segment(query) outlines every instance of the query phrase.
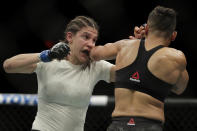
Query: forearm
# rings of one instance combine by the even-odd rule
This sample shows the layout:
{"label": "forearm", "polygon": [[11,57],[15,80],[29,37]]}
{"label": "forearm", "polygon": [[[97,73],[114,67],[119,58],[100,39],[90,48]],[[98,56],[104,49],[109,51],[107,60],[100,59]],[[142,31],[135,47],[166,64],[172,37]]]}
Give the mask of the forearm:
{"label": "forearm", "polygon": [[189,80],[189,76],[187,70],[184,70],[181,74],[177,82],[172,90],[173,92],[179,95],[183,93],[187,86]]}
{"label": "forearm", "polygon": [[30,54],[23,54],[17,55],[8,59],[4,61],[3,65],[5,72],[10,73],[23,73],[28,72],[26,73],[30,72],[29,73],[33,70],[34,67],[32,66],[34,65],[40,61],[39,57],[39,53],[34,53]]}
{"label": "forearm", "polygon": [[114,55],[110,54],[110,50],[108,53],[107,50],[105,47],[106,46],[95,46],[97,47],[93,48],[90,54],[91,59],[96,61],[101,60],[108,60],[115,59],[116,56],[112,56]]}
{"label": "forearm", "polygon": [[118,43],[119,44],[118,42],[114,43],[109,43],[102,46],[97,46],[92,49],[90,53],[90,55],[91,59],[96,60],[111,60],[116,58],[118,51],[119,47]]}
{"label": "forearm", "polygon": [[3,65],[5,72],[10,73],[32,73],[35,69],[39,61],[45,62],[49,62],[53,60],[54,59],[60,60],[65,59],[65,57],[69,54],[70,50],[69,46],[67,44],[63,42],[60,42],[55,45],[49,50],[45,50],[40,53],[23,54],[17,55],[8,59],[4,61]]}

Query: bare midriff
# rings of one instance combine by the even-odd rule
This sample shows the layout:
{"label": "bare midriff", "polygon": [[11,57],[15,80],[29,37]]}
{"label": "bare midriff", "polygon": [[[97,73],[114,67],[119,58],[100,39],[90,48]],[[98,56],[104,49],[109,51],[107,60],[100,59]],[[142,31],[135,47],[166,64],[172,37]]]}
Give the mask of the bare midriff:
{"label": "bare midriff", "polygon": [[151,96],[141,92],[123,88],[116,88],[115,91],[115,108],[112,114],[112,117],[123,116],[132,116],[143,117],[151,119],[158,120],[163,122],[165,121],[164,112],[164,103]]}

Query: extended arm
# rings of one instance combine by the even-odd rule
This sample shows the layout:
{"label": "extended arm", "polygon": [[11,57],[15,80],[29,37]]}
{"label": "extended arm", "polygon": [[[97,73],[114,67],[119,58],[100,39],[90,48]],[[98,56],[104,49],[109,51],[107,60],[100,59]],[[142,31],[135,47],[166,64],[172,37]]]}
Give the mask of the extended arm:
{"label": "extended arm", "polygon": [[90,53],[91,60],[92,59],[97,61],[100,60],[111,60],[116,58],[117,54],[119,51],[121,47],[121,45],[123,41],[124,40],[119,40],[121,41],[118,41],[114,43],[108,43],[102,46],[97,46],[92,49]]}
{"label": "extended arm", "polygon": [[3,65],[5,72],[10,73],[31,73],[35,70],[36,66],[36,62],[37,64],[40,60],[39,57],[39,53],[35,53],[31,54],[23,54],[17,55],[8,59],[4,61]]}
{"label": "extended arm", "polygon": [[70,50],[67,44],[65,43],[60,42],[54,46],[49,50],[42,51],[41,53],[23,54],[17,55],[8,59],[4,61],[3,65],[5,72],[10,73],[31,73],[35,70],[36,66],[39,61],[46,62],[48,62],[54,59],[56,59],[60,60],[65,58],[68,54]]}
{"label": "extended arm", "polygon": [[[97,46],[94,48],[92,50],[90,54],[91,59],[94,60],[108,60],[115,59],[121,47],[121,44],[123,44],[125,40],[121,40],[119,41],[118,41],[114,43],[108,43],[102,46]],[[136,26],[135,25],[134,32],[134,36],[129,36],[130,41],[131,40],[136,39],[140,39],[144,37],[145,37],[145,28],[146,24],[142,25],[140,27]]]}

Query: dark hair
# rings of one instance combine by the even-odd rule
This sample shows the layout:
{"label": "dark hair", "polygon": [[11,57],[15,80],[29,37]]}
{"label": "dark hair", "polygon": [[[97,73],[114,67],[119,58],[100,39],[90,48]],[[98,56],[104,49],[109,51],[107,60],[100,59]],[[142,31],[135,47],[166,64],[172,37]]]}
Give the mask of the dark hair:
{"label": "dark hair", "polygon": [[148,22],[149,28],[151,32],[159,31],[159,33],[157,33],[157,35],[162,36],[166,38],[170,37],[174,30],[175,30],[176,26],[176,13],[173,9],[169,8],[161,7],[163,6],[158,6],[154,8],[155,9],[151,11],[148,17]]}
{"label": "dark hair", "polygon": [[[67,31],[68,32],[72,32],[71,33],[75,34],[83,28],[86,27],[91,27],[97,30],[98,33],[99,31],[99,27],[97,23],[91,18],[86,16],[78,16],[76,17],[68,23],[64,33],[65,33],[65,37],[66,36]],[[84,71],[87,67],[90,68],[90,64],[94,61],[90,60],[88,61],[90,62],[88,62],[84,64],[83,63],[82,69],[84,69]],[[65,38],[64,41],[64,42],[68,43],[67,39]]]}
{"label": "dark hair", "polygon": [[[78,16],[76,17],[68,23],[64,33],[65,33],[65,37],[67,32],[73,32],[71,33],[75,34],[83,28],[86,27],[91,27],[95,29],[99,32],[99,28],[97,24],[92,18],[85,16]],[[66,39],[63,41],[68,42]]]}

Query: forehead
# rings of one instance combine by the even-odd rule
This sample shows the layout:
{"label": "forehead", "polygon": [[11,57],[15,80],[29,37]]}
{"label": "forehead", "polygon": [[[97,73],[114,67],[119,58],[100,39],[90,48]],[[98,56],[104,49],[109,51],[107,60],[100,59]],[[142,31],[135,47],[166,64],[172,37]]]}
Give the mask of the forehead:
{"label": "forehead", "polygon": [[97,37],[98,36],[98,32],[95,28],[89,27],[85,27],[81,29],[78,33],[82,34],[86,34],[86,33],[93,36],[93,37]]}

